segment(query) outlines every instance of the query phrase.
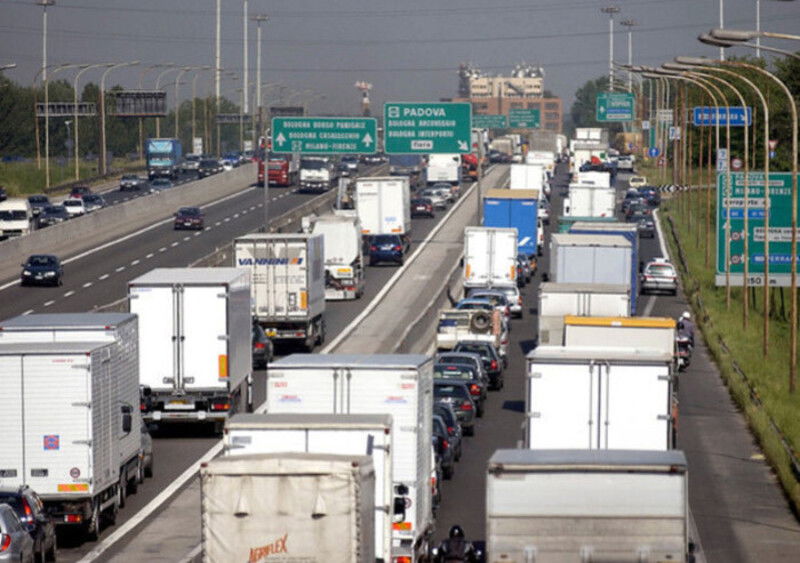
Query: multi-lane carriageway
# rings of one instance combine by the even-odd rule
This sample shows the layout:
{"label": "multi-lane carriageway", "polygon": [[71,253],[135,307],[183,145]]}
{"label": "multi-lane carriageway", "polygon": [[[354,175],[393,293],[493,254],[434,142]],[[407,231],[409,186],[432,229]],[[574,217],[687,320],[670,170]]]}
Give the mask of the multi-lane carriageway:
{"label": "multi-lane carriageway", "polygon": [[[691,368],[682,376],[680,391],[681,413],[678,442],[690,461],[690,502],[703,556],[708,561],[797,561],[800,550],[800,529],[727,392],[703,345],[697,346]],[[0,318],[28,312],[85,311],[124,297],[128,280],[155,267],[188,265],[234,237],[258,228],[262,221],[263,191],[242,185],[242,192],[206,208],[207,230],[198,233],[174,232],[170,222],[67,264],[63,288],[21,288],[13,286],[0,290]],[[469,439],[453,480],[443,483],[443,505],[439,511],[436,538],[442,538],[451,524],[462,524],[471,538],[483,538],[485,462],[497,447],[516,447],[523,419],[524,355],[533,347],[536,330],[536,282],[525,288],[526,311],[523,319],[514,321],[505,389],[491,394],[486,416],[479,421],[475,438]],[[99,544],[62,542],[61,560],[78,561],[98,545],[106,546],[110,537],[179,476],[219,440],[215,436],[182,432],[154,439],[156,466],[154,478],[146,482],[121,511],[117,526],[105,530]],[[361,302],[329,303],[327,316],[329,338],[334,338],[374,297],[396,270],[390,266],[368,269],[367,292]],[[675,317],[687,307],[681,295],[677,297],[649,297],[642,301],[645,314]],[[286,212],[313,197],[294,193],[291,189],[270,189],[271,217]],[[140,533],[146,521],[98,556],[97,560],[131,560],[130,539]],[[181,561],[187,554],[181,542],[153,543],[150,560]],[[414,220],[414,242],[425,238],[437,220]],[[665,254],[660,239],[642,242],[644,259]],[[177,522],[164,521],[175,537],[199,533],[199,513],[196,525],[184,530]],[[561,210],[559,190],[554,189],[553,217]],[[361,171],[366,176],[385,172],[382,167]],[[256,405],[263,400],[263,386],[256,390]],[[547,269],[547,256],[540,262],[540,272]],[[557,181],[565,182],[563,170]]]}

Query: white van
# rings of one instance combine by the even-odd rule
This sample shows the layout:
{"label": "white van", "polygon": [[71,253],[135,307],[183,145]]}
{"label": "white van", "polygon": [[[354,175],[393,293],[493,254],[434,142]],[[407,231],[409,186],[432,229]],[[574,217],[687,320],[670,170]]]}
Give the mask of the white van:
{"label": "white van", "polygon": [[31,206],[27,199],[15,198],[0,202],[0,237],[4,238],[29,234],[32,228],[33,215]]}

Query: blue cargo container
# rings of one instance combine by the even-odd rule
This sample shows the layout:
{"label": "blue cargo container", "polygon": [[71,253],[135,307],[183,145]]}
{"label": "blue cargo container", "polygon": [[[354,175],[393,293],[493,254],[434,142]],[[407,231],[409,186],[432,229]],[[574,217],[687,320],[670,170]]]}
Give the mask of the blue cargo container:
{"label": "blue cargo container", "polygon": [[533,190],[490,189],[483,198],[483,226],[490,227],[517,228],[518,234],[518,243],[519,253],[531,257],[536,256],[538,243],[538,207],[539,191]]}
{"label": "blue cargo container", "polygon": [[625,237],[631,244],[631,308],[631,315],[635,315],[637,310],[638,291],[639,281],[639,244],[638,229],[636,223],[607,222],[606,223],[584,222],[576,222],[570,227],[569,234],[582,234],[615,235]]}

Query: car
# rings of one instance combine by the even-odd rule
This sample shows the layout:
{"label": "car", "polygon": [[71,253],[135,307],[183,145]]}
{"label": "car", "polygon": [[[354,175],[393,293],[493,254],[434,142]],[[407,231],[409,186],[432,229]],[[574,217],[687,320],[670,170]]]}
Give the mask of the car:
{"label": "car", "polygon": [[455,458],[456,462],[460,460],[463,452],[463,431],[459,422],[457,416],[450,403],[438,402],[433,403],[433,414],[442,418],[446,425],[447,433],[454,448]]}
{"label": "car", "polygon": [[234,166],[233,162],[227,159],[220,159],[219,162],[223,172],[227,172],[233,170]]}
{"label": "car", "polygon": [[87,213],[89,213],[106,207],[106,203],[104,199],[101,195],[97,194],[86,194],[82,199],[85,208]]}
{"label": "car", "polygon": [[36,254],[31,256],[22,264],[21,285],[40,284],[46,284],[59,286],[62,285],[63,269],[59,259],[56,256],[47,254]]}
{"label": "car", "polygon": [[430,198],[422,197],[412,198],[410,202],[411,214],[411,218],[420,217],[425,217],[434,218],[434,208],[432,200]]}
{"label": "car", "polygon": [[647,216],[652,214],[652,210],[647,204],[645,200],[641,199],[640,200],[634,201],[629,204],[625,212],[625,217],[627,221],[638,221],[638,216]]}
{"label": "car", "polygon": [[346,155],[341,157],[339,165],[339,169],[343,174],[348,175],[357,174],[359,169],[359,161],[357,156]]}
{"label": "car", "polygon": [[640,218],[637,224],[637,231],[640,238],[655,238],[655,224],[652,217],[648,216]]}
{"label": "car", "polygon": [[464,435],[469,436],[473,436],[475,431],[475,426],[476,410],[474,402],[466,384],[460,381],[456,381],[448,379],[434,379],[434,401],[450,403],[462,428]]}
{"label": "car", "polygon": [[243,158],[242,153],[237,151],[233,151],[224,154],[220,160],[226,160],[231,163],[234,167],[238,167],[243,162]]}
{"label": "car", "polygon": [[82,198],[73,198],[71,197],[65,200],[64,200],[62,204],[67,211],[70,216],[74,218],[83,215],[87,213],[87,208]]}
{"label": "car", "polygon": [[0,506],[0,563],[12,562],[29,563],[34,563],[34,542],[29,533],[20,521],[15,510],[10,505],[3,503]]}
{"label": "car", "polygon": [[134,174],[128,174],[121,176],[120,181],[120,185],[119,187],[120,191],[140,190],[145,181],[138,176]]}
{"label": "car", "polygon": [[417,195],[420,197],[429,199],[432,203],[435,209],[441,209],[443,210],[447,208],[448,200],[448,196],[440,189],[436,189],[432,187],[422,189]]}
{"label": "car", "polygon": [[[506,306],[497,303],[497,299],[483,295],[482,296],[472,297],[463,299],[457,302],[454,307],[457,310],[482,310],[490,312],[497,310],[500,314],[504,330],[508,330],[508,321],[510,316],[510,312]],[[484,290],[487,288],[478,288]]]}
{"label": "car", "polygon": [[442,196],[444,196],[448,203],[453,203],[458,197],[460,190],[460,186],[451,184],[446,182],[437,182],[427,188],[428,189],[439,190]]}
{"label": "car", "polygon": [[619,170],[624,170],[632,172],[634,171],[635,155],[619,155],[617,158],[617,166]]}
{"label": "car", "polygon": [[93,193],[92,192],[91,188],[87,186],[75,186],[71,188],[68,198],[79,199],[85,195]]}
{"label": "car", "polygon": [[549,225],[551,207],[549,201],[545,199],[541,199],[538,201],[537,216],[545,225]]}
{"label": "car", "polygon": [[644,201],[639,191],[633,188],[627,189],[627,191],[621,203],[621,210],[624,215],[627,211],[628,206],[635,202],[639,202]]}
{"label": "car", "polygon": [[190,229],[199,230],[204,230],[204,212],[198,207],[182,207],[174,214],[174,230]]}
{"label": "car", "polygon": [[63,205],[49,205],[42,210],[37,220],[37,228],[44,228],[50,226],[69,220],[71,216],[67,210]]}
{"label": "car", "polygon": [[195,172],[198,170],[201,158],[201,155],[193,154],[187,154],[181,164],[181,170],[184,172]]}
{"label": "car", "polygon": [[501,356],[498,350],[491,342],[476,340],[464,340],[457,343],[453,349],[453,352],[466,352],[476,354],[480,356],[485,370],[489,378],[491,388],[495,390],[503,389],[504,383],[504,373],[505,361]]}
{"label": "car", "polygon": [[222,172],[223,168],[219,160],[213,159],[204,159],[200,161],[197,171],[198,178],[203,178],[215,174]]}
{"label": "car", "polygon": [[638,188],[638,191],[642,198],[652,207],[656,207],[660,206],[661,200],[661,196],[659,191],[656,187],[648,185]]}
{"label": "car", "polygon": [[628,181],[629,186],[632,188],[637,188],[645,186],[648,184],[646,178],[642,176],[632,176]]}
{"label": "car", "polygon": [[408,249],[406,241],[401,235],[384,234],[382,235],[374,235],[369,238],[369,265],[372,266],[381,262],[393,262],[400,265],[404,265],[405,254]]}
{"label": "car", "polygon": [[477,417],[482,417],[485,409],[485,401],[488,396],[488,381],[482,378],[481,373],[474,366],[462,364],[451,364],[435,363],[433,369],[435,378],[442,379],[452,379],[466,383],[475,404]]}
{"label": "car", "polygon": [[454,473],[456,458],[454,445],[448,432],[446,424],[440,416],[434,414],[432,418],[432,434],[435,451],[440,460],[443,478],[447,480],[451,479]]}
{"label": "car", "polygon": [[39,216],[44,209],[51,204],[51,203],[47,195],[32,195],[28,197],[28,201],[31,207],[31,210],[35,218]]}
{"label": "car", "polygon": [[510,304],[506,295],[502,290],[493,288],[470,288],[468,295],[469,299],[484,300],[488,300],[494,306],[495,310],[499,311],[507,323],[511,317],[511,313]]}
{"label": "car", "polygon": [[142,448],[139,453],[141,472],[139,476],[139,483],[144,483],[144,477],[153,477],[153,467],[154,463],[153,452],[153,438],[150,434],[150,430],[143,420],[142,422],[141,431],[142,435]]}
{"label": "car", "polygon": [[496,287],[490,289],[504,293],[508,302],[511,316],[515,318],[522,318],[523,314],[523,301],[521,293],[518,287],[510,286],[504,286],[502,287]]}
{"label": "car", "polygon": [[678,283],[676,268],[669,261],[664,258],[657,258],[645,264],[640,277],[640,293],[645,294],[660,291],[664,291],[673,295],[677,295]]}
{"label": "car", "polygon": [[[57,542],[55,524],[46,510],[41,499],[27,484],[16,488],[0,488],[0,505],[4,504],[10,506],[15,512],[21,525],[28,533],[33,541],[36,561],[55,561],[57,557]],[[2,561],[3,547],[0,540],[0,561]]]}
{"label": "car", "polygon": [[151,192],[157,192],[172,188],[173,186],[172,181],[166,178],[157,178],[152,180],[151,180],[149,184]]}
{"label": "car", "polygon": [[375,152],[377,153],[362,155],[361,158],[361,162],[368,165],[374,165],[381,164],[386,162],[387,158],[385,154],[380,152]]}
{"label": "car", "polygon": [[266,335],[263,329],[259,324],[254,322],[252,326],[252,369],[266,369],[267,365],[273,360],[274,354],[274,347],[273,343]]}

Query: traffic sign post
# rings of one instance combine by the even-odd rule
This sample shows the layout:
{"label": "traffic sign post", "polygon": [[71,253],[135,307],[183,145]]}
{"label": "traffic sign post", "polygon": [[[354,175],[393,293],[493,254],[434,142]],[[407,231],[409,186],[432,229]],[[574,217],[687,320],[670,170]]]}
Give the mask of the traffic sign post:
{"label": "traffic sign post", "polygon": [[727,107],[723,106],[717,107],[701,106],[693,108],[693,124],[696,126],[715,126],[718,121],[720,126],[727,125],[730,118],[730,126],[743,127],[746,123],[748,126],[752,125],[752,107]]}
{"label": "traffic sign post", "polygon": [[384,145],[386,154],[455,153],[469,153],[471,140],[471,104],[447,102],[437,103],[403,103],[389,102],[384,105]]}
{"label": "traffic sign post", "polygon": [[541,128],[540,117],[540,110],[531,108],[530,109],[518,108],[511,108],[509,111],[509,127],[514,128]]}
{"label": "traffic sign post", "polygon": [[500,129],[508,127],[506,115],[498,114],[476,114],[472,116],[472,128],[481,129]]}
{"label": "traffic sign post", "polygon": [[377,120],[373,118],[282,117],[274,117],[272,121],[272,151],[278,153],[331,154],[368,154],[376,152],[377,138]]}
{"label": "traffic sign post", "polygon": [[648,156],[652,158],[655,158],[659,156],[661,152],[659,148],[655,146],[651,146],[648,150]]}
{"label": "traffic sign post", "polygon": [[635,117],[635,112],[634,95],[626,92],[599,92],[596,98],[596,120],[600,122],[609,122],[632,121]]}
{"label": "traffic sign post", "polygon": [[[731,285],[742,286],[744,271],[744,172],[731,173],[731,197],[726,196],[726,174],[717,174],[717,199],[716,232],[717,255],[715,280],[717,286],[725,286],[725,258],[726,254],[725,219],[730,216],[730,243],[729,266]],[[791,198],[792,186],[791,173],[770,173],[769,186],[770,197],[769,206],[769,286],[789,287],[791,283]],[[748,286],[764,286],[764,245],[765,235],[764,222],[765,176],[763,172],[749,172],[748,228],[749,244]]]}

